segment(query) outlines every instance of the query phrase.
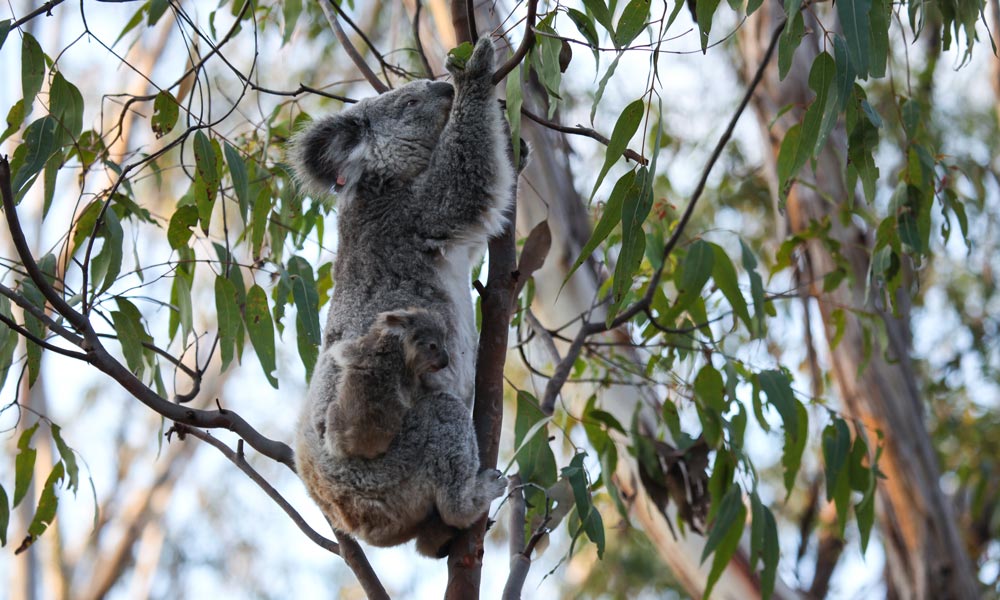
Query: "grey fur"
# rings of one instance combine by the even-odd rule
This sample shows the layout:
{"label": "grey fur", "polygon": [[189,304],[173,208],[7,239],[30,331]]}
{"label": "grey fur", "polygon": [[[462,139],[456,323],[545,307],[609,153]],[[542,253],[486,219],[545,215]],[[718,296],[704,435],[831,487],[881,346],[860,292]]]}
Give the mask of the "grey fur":
{"label": "grey fur", "polygon": [[[325,428],[307,420],[302,421],[298,438],[297,467],[312,496],[335,527],[376,546],[393,546],[417,537],[417,549],[428,556],[440,556],[456,529],[468,527],[488,509],[491,501],[505,492],[506,480],[493,470],[479,472],[478,448],[470,415],[461,397],[420,384],[401,394],[403,378],[418,376],[418,370],[442,364],[436,350],[429,348],[444,336],[443,320],[421,309],[380,314],[370,332],[360,339],[328,348],[320,356],[317,373],[335,373],[319,364],[342,363],[338,401],[330,409],[335,414],[341,404],[349,412],[331,417],[353,419],[356,415],[389,407],[400,418],[388,420],[389,435],[380,429],[358,431],[364,424],[351,421],[346,428],[331,426],[331,434],[359,435],[364,441],[353,456],[341,451],[316,452],[324,447]],[[389,378],[383,385],[360,374],[366,367]],[[384,448],[367,456],[372,440],[387,440]],[[309,392],[310,403],[324,388],[314,385]],[[339,449],[341,440],[332,440]],[[358,406],[369,402],[375,406]]]}
{"label": "grey fur", "polygon": [[335,285],[325,332],[325,345],[364,335],[378,312],[419,306],[447,317],[447,351],[453,362],[435,378],[471,404],[473,394],[477,335],[470,293],[471,269],[481,258],[487,240],[503,228],[515,175],[505,151],[506,141],[499,108],[492,95],[493,48],[488,39],[482,40],[463,69],[448,65],[454,76],[455,88],[444,82],[415,81],[377,97],[366,99],[336,115],[321,119],[294,137],[290,159],[305,188],[316,192],[337,188],[339,245],[335,265]]}
{"label": "grey fur", "polygon": [[445,323],[439,316],[422,309],[408,309],[379,314],[366,336],[352,340],[343,340],[329,348],[340,369],[340,380],[337,390],[337,400],[330,403],[327,415],[327,451],[339,458],[350,456],[373,458],[386,452],[391,442],[400,431],[405,413],[413,406],[414,399],[431,391],[424,382],[425,376],[445,368],[450,363],[445,348]]}
{"label": "grey fur", "polygon": [[[334,526],[376,545],[395,545],[416,537],[418,551],[438,557],[457,527],[469,526],[505,488],[496,472],[480,473],[470,408],[473,401],[477,334],[470,290],[472,266],[481,258],[487,239],[503,228],[515,178],[508,156],[501,114],[492,92],[493,47],[484,37],[463,68],[448,63],[456,85],[421,80],[363,101],[333,116],[319,120],[294,137],[290,159],[304,188],[314,193],[337,190],[339,247],[335,263],[335,286],[320,355],[299,424],[296,459],[299,475]],[[377,443],[365,439],[365,420],[340,404],[342,365],[360,360],[349,356],[353,340],[366,337],[379,314],[414,307],[442,317],[448,367],[420,377],[420,384],[387,389],[370,379],[357,381],[360,391],[349,392],[352,398],[367,398],[366,402],[412,403],[398,424],[399,435],[386,440],[395,423],[375,424]],[[340,418],[351,421],[340,434],[361,436],[343,445],[335,439]],[[397,364],[397,373],[408,372],[404,359]]]}

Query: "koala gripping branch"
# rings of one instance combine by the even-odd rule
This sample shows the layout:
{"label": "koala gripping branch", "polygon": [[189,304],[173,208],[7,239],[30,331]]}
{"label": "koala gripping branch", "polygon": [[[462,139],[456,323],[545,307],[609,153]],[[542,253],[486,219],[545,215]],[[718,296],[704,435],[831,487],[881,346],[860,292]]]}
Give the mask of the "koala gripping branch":
{"label": "koala gripping branch", "polygon": [[32,255],[17,215],[11,183],[10,164],[6,157],[0,157],[0,193],[9,231],[17,253],[29,277],[55,311],[60,315],[82,336],[82,340],[75,340],[85,352],[85,360],[112,378],[138,400],[159,414],[175,422],[196,427],[229,429],[239,435],[254,449],[294,470],[294,457],[292,449],[286,444],[265,437],[234,412],[226,410],[200,410],[187,408],[171,402],[160,396],[140,380],[106,350],[89,320],[82,314],[70,306],[42,272]]}

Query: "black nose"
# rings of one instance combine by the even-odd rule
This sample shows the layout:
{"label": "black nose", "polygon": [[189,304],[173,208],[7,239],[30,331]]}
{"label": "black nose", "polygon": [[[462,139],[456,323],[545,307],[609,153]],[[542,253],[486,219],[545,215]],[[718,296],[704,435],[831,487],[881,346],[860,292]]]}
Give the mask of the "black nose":
{"label": "black nose", "polygon": [[435,95],[451,98],[454,96],[454,88],[450,83],[437,81],[429,83],[429,90]]}
{"label": "black nose", "polygon": [[438,358],[435,365],[439,370],[447,367],[449,363],[449,356],[446,352],[442,352]]}

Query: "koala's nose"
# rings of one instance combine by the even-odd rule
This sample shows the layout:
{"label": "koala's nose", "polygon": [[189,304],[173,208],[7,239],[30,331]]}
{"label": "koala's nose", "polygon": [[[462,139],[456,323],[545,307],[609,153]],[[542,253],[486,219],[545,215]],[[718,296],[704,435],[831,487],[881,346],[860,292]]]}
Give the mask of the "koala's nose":
{"label": "koala's nose", "polygon": [[450,83],[444,82],[437,81],[429,83],[429,88],[432,94],[436,96],[440,96],[450,98],[454,97],[454,88]]}
{"label": "koala's nose", "polygon": [[441,370],[447,367],[450,361],[449,356],[447,352],[442,351],[435,362],[435,366],[437,370]]}

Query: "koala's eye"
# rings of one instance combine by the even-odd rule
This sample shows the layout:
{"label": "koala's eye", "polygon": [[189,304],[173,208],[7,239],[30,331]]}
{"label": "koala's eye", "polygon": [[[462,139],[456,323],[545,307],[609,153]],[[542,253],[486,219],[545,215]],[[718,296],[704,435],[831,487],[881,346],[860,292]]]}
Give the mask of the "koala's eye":
{"label": "koala's eye", "polygon": [[428,345],[428,349],[431,351],[437,351],[438,349],[438,344],[434,342],[429,342]]}
{"label": "koala's eye", "polygon": [[419,100],[419,99],[414,97],[409,99],[405,101],[404,106],[404,108],[412,108],[418,105],[420,101]]}

